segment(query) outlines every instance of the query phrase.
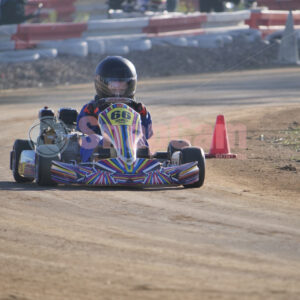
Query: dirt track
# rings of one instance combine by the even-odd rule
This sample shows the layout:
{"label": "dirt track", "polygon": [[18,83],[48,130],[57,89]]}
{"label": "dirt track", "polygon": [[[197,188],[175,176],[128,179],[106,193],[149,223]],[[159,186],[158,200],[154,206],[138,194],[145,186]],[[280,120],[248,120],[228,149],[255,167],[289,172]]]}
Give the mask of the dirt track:
{"label": "dirt track", "polygon": [[[44,103],[56,109],[63,104],[78,108],[93,95],[92,85],[58,87],[54,89],[0,91],[2,140],[0,151],[0,300],[55,299],[263,299],[300,299],[300,231],[299,174],[279,173],[294,180],[295,189],[275,184],[271,188],[261,184],[263,173],[251,173],[251,165],[248,160],[231,161],[207,161],[207,182],[203,189],[187,190],[180,188],[142,190],[85,188],[77,187],[38,188],[35,184],[23,185],[14,183],[8,165],[9,152],[14,138],[26,138],[27,130],[36,119],[38,110]],[[270,113],[277,115],[284,110],[299,111],[300,77],[298,69],[274,70],[244,72],[220,75],[190,76],[150,80],[140,83],[138,96],[147,104],[152,113],[157,134],[152,143],[153,148],[163,148],[169,139],[177,135],[190,137],[196,141],[201,124],[213,125],[217,113],[224,113],[228,123],[235,121],[255,129],[256,120],[265,120]],[[270,178],[276,180],[273,173]]]}

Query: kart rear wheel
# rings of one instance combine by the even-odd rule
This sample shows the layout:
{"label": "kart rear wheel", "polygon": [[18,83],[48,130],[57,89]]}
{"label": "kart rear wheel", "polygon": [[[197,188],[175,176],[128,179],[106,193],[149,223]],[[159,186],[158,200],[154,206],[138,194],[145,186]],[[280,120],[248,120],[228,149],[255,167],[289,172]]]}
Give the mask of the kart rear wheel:
{"label": "kart rear wheel", "polygon": [[205,177],[205,156],[204,152],[202,148],[194,147],[188,147],[181,149],[181,164],[197,161],[198,162],[199,174],[199,180],[196,182],[192,184],[186,185],[183,186],[186,188],[197,188],[201,187],[204,183]]}
{"label": "kart rear wheel", "polygon": [[21,154],[23,150],[32,150],[32,148],[29,140],[25,140],[17,139],[14,144],[13,146],[13,150],[11,156],[11,168],[13,172],[13,176],[15,180],[18,183],[22,183],[31,182],[35,179],[34,178],[30,178],[24,177],[19,174],[19,162]]}
{"label": "kart rear wheel", "polygon": [[51,178],[51,173],[50,171],[53,159],[54,160],[59,160],[58,156],[52,157],[45,157],[38,154],[36,154],[35,169],[36,183],[41,186],[55,186],[56,184]]}

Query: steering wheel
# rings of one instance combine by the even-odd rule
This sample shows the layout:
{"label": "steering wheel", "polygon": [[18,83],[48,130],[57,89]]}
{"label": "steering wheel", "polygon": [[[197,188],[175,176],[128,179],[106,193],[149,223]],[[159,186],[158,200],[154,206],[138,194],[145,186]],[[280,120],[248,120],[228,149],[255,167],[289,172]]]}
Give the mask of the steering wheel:
{"label": "steering wheel", "polygon": [[113,104],[120,103],[126,104],[135,110],[136,110],[136,105],[135,105],[137,102],[130,98],[124,97],[108,97],[106,98],[101,98],[101,99],[96,102],[98,102],[97,104],[100,110],[104,110],[108,107]]}

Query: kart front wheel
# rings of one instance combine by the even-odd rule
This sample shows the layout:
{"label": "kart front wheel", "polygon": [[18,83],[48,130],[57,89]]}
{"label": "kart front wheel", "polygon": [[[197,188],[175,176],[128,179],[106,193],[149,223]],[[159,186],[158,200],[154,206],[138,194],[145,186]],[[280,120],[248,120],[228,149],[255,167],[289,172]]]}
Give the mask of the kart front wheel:
{"label": "kart front wheel", "polygon": [[51,179],[51,169],[52,161],[55,160],[59,160],[58,156],[54,157],[45,157],[38,154],[36,154],[35,168],[35,172],[36,180],[37,184],[41,186],[53,186],[57,184]]}
{"label": "kart front wheel", "polygon": [[186,147],[191,147],[191,145],[189,141],[185,140],[171,140],[168,145],[168,147],[167,152],[169,153],[169,157],[171,158],[173,153],[182,149]]}
{"label": "kart front wheel", "polygon": [[198,162],[199,174],[199,180],[196,182],[188,185],[184,185],[185,188],[197,188],[201,187],[204,183],[205,177],[205,156],[204,152],[202,148],[194,147],[187,147],[182,149],[181,150],[181,164],[197,161]]}
{"label": "kart front wheel", "polygon": [[18,183],[22,183],[31,182],[35,179],[34,178],[30,178],[24,177],[19,174],[19,162],[22,151],[27,150],[32,150],[32,148],[29,140],[25,140],[17,139],[14,144],[13,146],[13,150],[11,153],[11,168],[13,172],[13,176],[15,180]]}

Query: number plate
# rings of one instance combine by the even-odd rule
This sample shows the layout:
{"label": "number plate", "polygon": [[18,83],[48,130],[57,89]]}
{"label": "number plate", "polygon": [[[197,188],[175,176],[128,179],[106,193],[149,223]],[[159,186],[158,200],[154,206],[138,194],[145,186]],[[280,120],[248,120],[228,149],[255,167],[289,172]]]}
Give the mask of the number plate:
{"label": "number plate", "polygon": [[134,114],[133,112],[120,108],[115,108],[110,111],[109,111],[107,115],[112,125],[127,125],[131,126],[133,124]]}

